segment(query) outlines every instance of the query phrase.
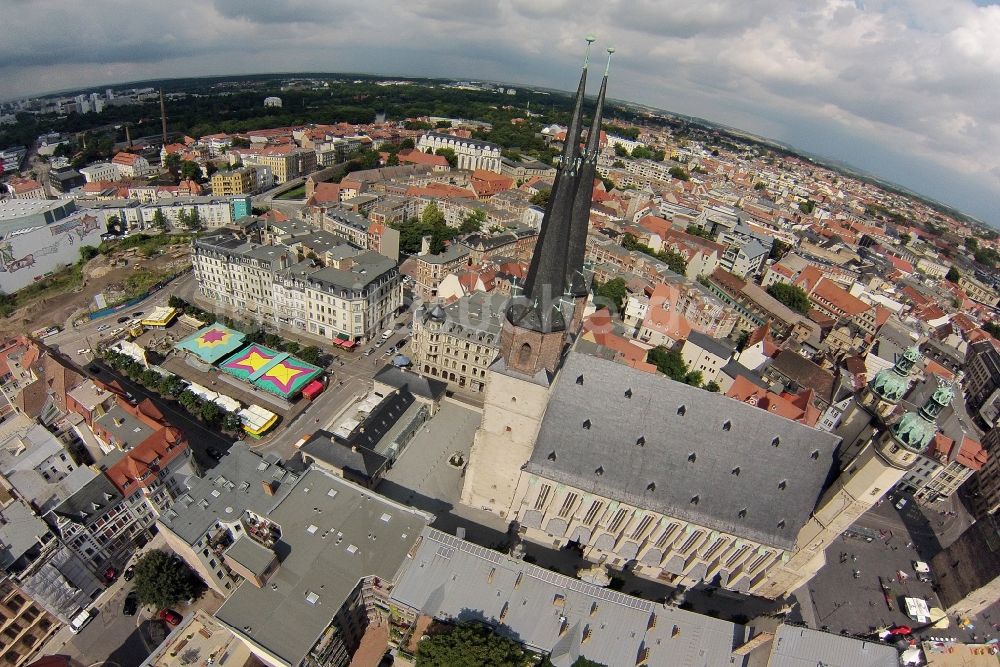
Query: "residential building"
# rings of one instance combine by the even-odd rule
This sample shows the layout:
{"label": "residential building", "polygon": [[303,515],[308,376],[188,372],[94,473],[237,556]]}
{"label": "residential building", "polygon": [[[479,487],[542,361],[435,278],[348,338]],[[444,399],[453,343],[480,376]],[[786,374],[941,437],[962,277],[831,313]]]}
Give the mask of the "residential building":
{"label": "residential building", "polygon": [[775,299],[763,289],[719,268],[708,278],[707,287],[724,302],[731,306],[740,316],[740,322],[733,328],[749,331],[754,330],[768,322],[773,330],[780,338],[791,337],[800,341],[813,341],[818,345],[820,336],[819,327],[803,315],[794,311]]}
{"label": "residential building", "polygon": [[249,166],[225,171],[221,170],[214,173],[211,178],[211,188],[213,196],[230,196],[252,194],[256,192],[258,188],[257,171],[256,167]]}
{"label": "residential building", "polygon": [[506,295],[478,292],[460,298],[448,305],[426,305],[414,311],[413,328],[410,352],[414,369],[426,376],[446,381],[451,389],[480,393],[484,391],[486,371],[498,355],[501,319],[508,300]]}
{"label": "residential building", "polygon": [[817,310],[838,323],[848,322],[856,326],[867,335],[874,335],[877,328],[877,314],[875,305],[864,302],[826,277],[820,277],[811,287],[801,275],[793,284],[804,288],[810,298],[813,307]]}
{"label": "residential building", "polygon": [[116,181],[122,179],[122,174],[117,164],[107,163],[94,163],[79,169],[79,171],[84,177],[86,183],[97,183],[111,181]]}
{"label": "residential building", "polygon": [[29,663],[60,627],[58,619],[52,616],[8,579],[4,578],[0,583],[0,635],[3,639],[0,649],[0,667],[21,667]]}
{"label": "residential building", "polygon": [[[966,400],[970,411],[977,412],[988,410],[992,404],[991,397],[1000,387],[1000,352],[989,337],[976,341],[969,345],[966,354],[964,383]],[[992,424],[992,420],[984,420],[988,424]]]}
{"label": "residential building", "polygon": [[951,616],[969,616],[978,614],[1000,599],[1000,550],[996,547],[1000,534],[1000,516],[989,514],[981,517],[961,534],[957,540],[933,557],[930,564],[936,578],[938,597],[944,610]]}
{"label": "residential building", "polygon": [[[389,326],[401,305],[401,287],[398,269],[394,261],[374,252],[360,250],[334,240],[330,234],[319,232],[289,240],[289,245],[259,245],[232,229],[201,236],[193,242],[192,260],[201,295],[238,317],[249,318],[273,327],[311,335],[328,342],[340,338],[361,342],[370,339]],[[312,243],[318,251],[307,249]]]}
{"label": "residential building", "polygon": [[14,199],[46,199],[45,190],[41,183],[31,178],[13,178],[6,183],[10,195]]}
{"label": "residential building", "polygon": [[274,184],[281,184],[308,174],[317,168],[316,151],[301,149],[292,144],[269,145],[258,149],[244,149],[243,154],[243,162],[248,165],[260,165],[268,168],[273,176]]}
{"label": "residential building", "polygon": [[262,520],[274,505],[290,492],[299,477],[276,462],[266,460],[243,443],[235,443],[214,469],[201,478],[194,480],[172,507],[158,517],[157,525],[168,546],[194,569],[206,584],[222,596],[229,596],[244,578],[232,568],[226,557],[226,551],[247,534],[261,533]]}
{"label": "residential building", "polygon": [[681,347],[681,354],[689,372],[701,372],[704,384],[714,381],[720,370],[731,360],[736,347],[724,340],[711,337],[693,329]]}
{"label": "residential building", "polygon": [[427,153],[435,153],[438,149],[445,148],[453,150],[457,158],[457,168],[464,170],[480,170],[501,173],[501,147],[497,144],[433,132],[429,132],[420,137],[416,145],[417,149]]}
{"label": "residential building", "polygon": [[117,168],[121,178],[131,179],[132,178],[141,178],[153,172],[149,163],[143,156],[136,154],[124,152],[120,152],[113,157],[111,164]]}
{"label": "residential building", "polygon": [[972,494],[975,513],[977,517],[981,518],[994,513],[1000,510],[1000,428],[993,427],[983,436],[982,445],[986,451],[986,461],[976,475],[975,484],[975,493]]}
{"label": "residential building", "polygon": [[425,246],[421,253],[410,258],[415,267],[414,275],[415,279],[414,292],[424,301],[438,301],[438,287],[444,278],[460,268],[471,264],[471,249],[459,243],[453,243],[449,245],[440,253],[434,254],[429,252],[429,240],[425,239]]}
{"label": "residential building", "polygon": [[230,517],[245,524],[242,534],[227,551],[230,567],[248,574],[216,613],[216,620],[242,640],[259,659],[270,665],[291,667],[306,664],[336,667],[346,666],[370,623],[388,624],[389,590],[432,516],[389,500],[322,469],[311,467],[261,515],[234,509]]}
{"label": "residential building", "polygon": [[948,499],[963,484],[974,474],[982,470],[988,459],[988,454],[978,441],[963,433],[954,439],[942,433],[938,433],[927,452],[919,456],[914,466],[899,483],[899,489],[908,493],[912,493],[915,500],[922,503],[930,503]]}
{"label": "residential building", "polygon": [[722,268],[744,279],[751,278],[760,272],[768,255],[768,250],[756,239],[737,240],[727,245],[726,250],[720,259],[719,264]]}
{"label": "residential building", "polygon": [[994,289],[973,277],[966,275],[959,275],[958,285],[966,294],[972,300],[992,307],[996,307],[1000,301],[1000,297]]}

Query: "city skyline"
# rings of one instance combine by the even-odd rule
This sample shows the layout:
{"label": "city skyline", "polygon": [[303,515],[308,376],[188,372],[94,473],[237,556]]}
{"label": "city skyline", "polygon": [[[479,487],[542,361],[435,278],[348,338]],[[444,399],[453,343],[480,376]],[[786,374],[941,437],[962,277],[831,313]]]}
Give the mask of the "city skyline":
{"label": "city skyline", "polygon": [[981,84],[1000,75],[1000,50],[988,40],[1000,24],[1000,7],[963,0],[950,3],[948,11],[921,2],[856,4],[832,2],[808,10],[775,0],[759,10],[722,1],[694,8],[662,3],[568,5],[557,1],[528,5],[515,1],[475,7],[461,2],[406,5],[374,13],[344,3],[321,6],[293,0],[281,6],[217,1],[201,7],[181,2],[168,12],[151,5],[122,17],[109,3],[97,2],[71,23],[81,28],[72,34],[38,14],[59,9],[55,0],[42,6],[22,2],[12,15],[13,37],[1,48],[0,97],[35,95],[71,87],[177,76],[304,71],[348,71],[390,75],[491,79],[559,89],[580,63],[579,39],[589,31],[597,34],[600,46],[619,46],[613,96],[745,130],[830,159],[839,160],[998,225],[993,206],[1000,192],[1000,127],[991,116],[1000,91]]}

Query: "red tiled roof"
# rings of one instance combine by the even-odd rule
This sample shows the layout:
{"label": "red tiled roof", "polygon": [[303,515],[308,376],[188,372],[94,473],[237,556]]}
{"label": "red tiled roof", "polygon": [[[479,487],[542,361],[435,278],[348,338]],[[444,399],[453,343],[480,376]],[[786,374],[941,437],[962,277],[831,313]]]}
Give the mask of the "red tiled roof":
{"label": "red tiled roof", "polygon": [[988,459],[988,452],[983,448],[979,442],[968,437],[964,436],[956,458],[959,463],[975,471],[979,471]]}
{"label": "red tiled roof", "polygon": [[173,426],[164,426],[127,453],[105,472],[107,476],[123,495],[128,495],[152,482],[156,476],[147,477],[145,481],[139,478],[164,468],[179,455],[187,449],[187,443],[182,433]]}
{"label": "red tiled roof", "polygon": [[124,165],[134,165],[137,160],[140,156],[139,155],[125,152],[120,152],[115,155],[112,160],[112,163]]}

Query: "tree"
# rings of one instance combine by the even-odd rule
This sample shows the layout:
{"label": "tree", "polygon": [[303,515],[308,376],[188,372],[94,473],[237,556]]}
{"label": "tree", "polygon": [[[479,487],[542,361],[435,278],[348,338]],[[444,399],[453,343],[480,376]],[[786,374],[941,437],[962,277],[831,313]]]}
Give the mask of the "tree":
{"label": "tree", "polygon": [[765,189],[766,185],[762,182],[759,181],[754,184],[754,190],[759,191]]}
{"label": "tree", "polygon": [[687,366],[683,359],[679,350],[675,349],[668,349],[663,346],[658,346],[651,349],[647,354],[647,361],[655,365],[660,372],[674,380],[680,382],[685,382],[688,374]]}
{"label": "tree", "polygon": [[181,172],[181,156],[177,153],[168,154],[164,162],[164,165],[170,174],[174,179],[178,179]]}
{"label": "tree", "polygon": [[152,218],[152,226],[157,229],[161,230],[165,230],[167,226],[167,222],[165,217],[161,209],[157,208],[154,212]]}
{"label": "tree", "polygon": [[79,248],[81,259],[82,262],[86,262],[100,254],[98,248],[90,245],[86,245]]}
{"label": "tree", "polygon": [[388,158],[387,162],[387,166],[399,166],[399,158],[397,153],[391,153]]}
{"label": "tree", "polygon": [[238,432],[242,427],[242,420],[238,414],[226,411],[221,421],[223,430],[231,432]]}
{"label": "tree", "polygon": [[799,208],[801,212],[807,215],[811,215],[814,210],[816,205],[813,200],[810,199],[799,203]]}
{"label": "tree", "polygon": [[167,375],[162,377],[156,390],[162,395],[177,397],[182,392],[183,392],[186,386],[185,382],[175,375]]}
{"label": "tree", "polygon": [[445,224],[445,218],[443,213],[434,202],[430,202],[422,211],[420,220],[424,225],[433,226]]}
{"label": "tree", "polygon": [[471,233],[481,231],[487,217],[485,211],[478,209],[469,212],[465,217],[459,229],[460,233]]}
{"label": "tree", "polygon": [[690,181],[690,174],[685,170],[681,167],[677,166],[672,166],[668,171],[669,175],[674,178],[683,181]]}
{"label": "tree", "polygon": [[8,317],[13,313],[16,308],[16,296],[0,291],[0,317]]}
{"label": "tree", "polygon": [[619,277],[611,280],[599,285],[595,280],[594,285],[594,295],[604,300],[596,305],[598,306],[607,305],[612,308],[612,313],[621,312],[624,302],[627,297],[626,283],[624,279]]}
{"label": "tree", "polygon": [[901,245],[905,246],[909,244],[912,239],[911,235],[906,233],[901,233],[898,237],[900,241]]}
{"label": "tree", "polygon": [[539,190],[536,194],[532,195],[529,200],[531,204],[544,209],[547,208],[551,193],[550,188],[544,188]]}
{"label": "tree", "polygon": [[436,155],[444,156],[448,163],[451,168],[456,168],[458,163],[457,156],[454,150],[450,148],[438,148],[435,152]]}
{"label": "tree", "polygon": [[791,245],[779,239],[774,239],[772,245],[769,255],[769,259],[780,260],[791,249]]}
{"label": "tree", "polygon": [[201,401],[200,397],[189,390],[184,389],[177,398],[178,401],[188,412],[193,413],[199,410]]}
{"label": "tree", "polygon": [[192,231],[200,230],[202,226],[200,215],[198,209],[193,206],[189,213],[185,215],[183,209],[180,213],[179,218],[187,230]]}
{"label": "tree", "polygon": [[766,289],[768,293],[777,300],[798,313],[805,314],[809,312],[811,305],[810,299],[804,290],[800,287],[793,285],[782,283],[774,283]]}
{"label": "tree", "polygon": [[201,167],[198,163],[186,160],[181,163],[180,172],[180,178],[187,180],[192,180],[199,183],[204,182],[205,180]]}
{"label": "tree", "polygon": [[977,239],[973,237],[968,237],[964,239],[964,244],[967,249],[974,254],[979,250],[979,244]]}
{"label": "tree", "polygon": [[710,240],[712,239],[712,235],[708,230],[701,226],[693,224],[689,224],[686,228],[686,233],[704,238]]}
{"label": "tree", "polygon": [[721,386],[714,380],[707,383],[704,387],[704,389],[710,392],[717,393],[721,392]]}
{"label": "tree", "polygon": [[628,157],[629,153],[627,149],[620,143],[615,143],[614,148],[615,155],[619,157]]}
{"label": "tree", "polygon": [[183,561],[178,558],[170,556],[162,550],[154,550],[143,555],[135,564],[135,576],[133,586],[137,593],[140,603],[158,609],[167,608],[182,600],[191,599],[205,586]]}
{"label": "tree", "polygon": [[140,376],[140,382],[145,386],[154,389],[158,387],[163,378],[158,372],[152,369],[145,369]]}
{"label": "tree", "polygon": [[214,425],[222,418],[222,409],[214,401],[203,401],[199,411],[200,415],[206,424]]}
{"label": "tree", "polygon": [[985,331],[993,337],[1000,340],[1000,323],[995,321],[991,321],[983,324],[983,330]]}
{"label": "tree", "polygon": [[418,644],[416,658],[416,667],[521,667],[528,664],[528,656],[517,642],[494,633],[487,627],[480,624],[467,622],[452,627],[440,625],[432,627],[429,637]]}
{"label": "tree", "polygon": [[319,365],[321,357],[321,352],[317,346],[307,346],[301,350],[297,356],[302,360],[313,365]]}
{"label": "tree", "polygon": [[401,141],[400,146],[400,150],[407,149],[415,149],[415,141],[411,138],[406,138]]}
{"label": "tree", "polygon": [[946,275],[946,280],[953,283],[957,283],[960,278],[960,274],[956,268],[952,265]]}

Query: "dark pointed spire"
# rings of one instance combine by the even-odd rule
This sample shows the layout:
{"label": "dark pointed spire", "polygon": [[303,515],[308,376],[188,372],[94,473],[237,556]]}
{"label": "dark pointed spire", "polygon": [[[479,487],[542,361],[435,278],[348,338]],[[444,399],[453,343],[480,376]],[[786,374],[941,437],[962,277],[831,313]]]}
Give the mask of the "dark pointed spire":
{"label": "dark pointed spire", "polygon": [[566,325],[559,302],[564,292],[571,219],[578,181],[581,160],[580,141],[582,130],[582,119],[590,46],[596,38],[587,36],[587,53],[576,95],[573,112],[567,131],[561,157],[521,297],[508,309],[508,317],[512,324],[537,331],[545,332],[565,330]]}
{"label": "dark pointed spire", "polygon": [[568,295],[575,297],[586,296],[588,290],[583,273],[594,181],[596,176],[596,164],[599,151],[602,120],[611,56],[614,52],[614,47],[608,47],[608,62],[602,81],[588,138],[585,152],[581,163],[578,186],[572,210],[567,255],[565,283]]}

